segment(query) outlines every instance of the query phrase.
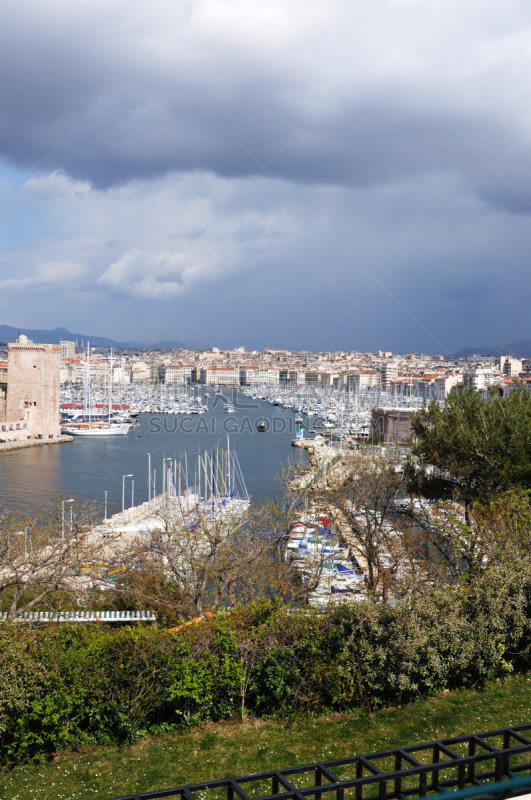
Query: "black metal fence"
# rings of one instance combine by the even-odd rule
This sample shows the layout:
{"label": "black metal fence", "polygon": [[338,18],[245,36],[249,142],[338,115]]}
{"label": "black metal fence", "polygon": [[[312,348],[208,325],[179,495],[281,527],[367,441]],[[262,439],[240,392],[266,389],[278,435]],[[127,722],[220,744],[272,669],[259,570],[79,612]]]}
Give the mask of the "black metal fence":
{"label": "black metal fence", "polygon": [[113,800],[149,800],[157,798],[179,798],[183,800],[303,800],[310,797],[319,800],[402,800],[443,794],[457,790],[469,790],[458,795],[474,795],[480,798],[500,798],[531,793],[531,740],[523,734],[531,732],[530,723],[480,733],[372,753],[252,774],[230,779],[225,779],[127,795]]}

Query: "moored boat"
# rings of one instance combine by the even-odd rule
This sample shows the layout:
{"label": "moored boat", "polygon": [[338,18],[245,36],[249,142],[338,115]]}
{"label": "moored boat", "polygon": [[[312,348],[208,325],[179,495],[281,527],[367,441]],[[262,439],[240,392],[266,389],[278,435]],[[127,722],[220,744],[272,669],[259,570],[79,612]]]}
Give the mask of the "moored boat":
{"label": "moored boat", "polygon": [[92,422],[88,423],[80,422],[78,423],[72,423],[62,426],[61,430],[64,434],[80,436],[96,436],[123,435],[127,434],[132,425],[124,423]]}

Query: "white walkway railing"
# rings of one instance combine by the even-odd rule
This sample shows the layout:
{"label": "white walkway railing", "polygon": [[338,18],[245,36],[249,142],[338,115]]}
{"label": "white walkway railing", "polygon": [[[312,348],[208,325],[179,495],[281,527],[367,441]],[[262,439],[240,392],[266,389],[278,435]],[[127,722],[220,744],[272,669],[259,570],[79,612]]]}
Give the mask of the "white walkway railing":
{"label": "white walkway railing", "polygon": [[[156,623],[156,613],[149,611],[116,611],[110,610],[106,611],[46,612],[25,612],[13,618],[14,622],[74,622],[78,623],[97,622],[123,622],[127,623],[140,622]],[[0,621],[6,621],[8,618],[8,612],[0,612]]]}

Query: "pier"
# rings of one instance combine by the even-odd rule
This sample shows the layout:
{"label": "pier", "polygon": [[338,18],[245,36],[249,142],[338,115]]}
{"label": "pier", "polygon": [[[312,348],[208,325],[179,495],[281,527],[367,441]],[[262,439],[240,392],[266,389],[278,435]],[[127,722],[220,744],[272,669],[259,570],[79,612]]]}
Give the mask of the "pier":
{"label": "pier", "polygon": [[60,435],[52,439],[49,438],[45,439],[34,439],[0,442],[0,453],[10,451],[43,445],[47,445],[60,444],[73,441],[73,437],[68,435]]}
{"label": "pier", "polygon": [[160,494],[147,503],[147,501],[119,512],[104,520],[98,528],[98,532],[116,534],[127,533],[132,534],[165,529],[168,516],[168,497],[164,494]]}
{"label": "pier", "polygon": [[186,528],[195,525],[200,516],[211,520],[234,516],[239,517],[249,507],[250,499],[235,450],[230,448],[227,436],[227,448],[215,447],[212,452],[202,451],[188,461],[186,453],[183,462],[169,457],[163,459],[162,493],[155,495],[151,471],[151,460],[148,465],[149,499],[139,505],[124,509],[106,520],[98,527],[103,535],[148,533],[182,526]]}

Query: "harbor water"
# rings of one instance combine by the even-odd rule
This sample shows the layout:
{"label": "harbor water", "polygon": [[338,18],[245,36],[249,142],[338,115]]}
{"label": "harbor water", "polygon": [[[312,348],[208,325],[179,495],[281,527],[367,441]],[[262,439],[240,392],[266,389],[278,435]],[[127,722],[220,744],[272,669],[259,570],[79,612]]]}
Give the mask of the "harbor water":
{"label": "harbor water", "polygon": [[[238,394],[234,413],[223,413],[223,403],[211,396],[210,407],[203,415],[140,414],[137,427],[124,436],[94,437],[75,437],[74,442],[55,446],[43,446],[2,453],[0,457],[0,504],[34,515],[51,508],[60,493],[63,497],[78,496],[83,500],[90,496],[102,505],[107,491],[109,512],[122,510],[122,476],[132,474],[125,482],[125,507],[131,506],[134,485],[134,504],[138,505],[148,499],[148,453],[151,453],[151,469],[156,471],[156,491],[160,492],[163,459],[169,457],[182,461],[186,452],[190,468],[189,480],[193,483],[193,471],[198,452],[227,446],[227,433],[230,438],[230,447],[236,451],[251,500],[274,496],[279,491],[278,470],[290,460],[305,460],[305,451],[290,447],[296,431],[293,411]],[[266,420],[267,432],[257,432],[257,424],[262,418]]]}

